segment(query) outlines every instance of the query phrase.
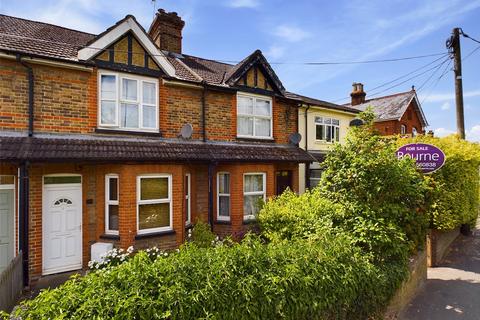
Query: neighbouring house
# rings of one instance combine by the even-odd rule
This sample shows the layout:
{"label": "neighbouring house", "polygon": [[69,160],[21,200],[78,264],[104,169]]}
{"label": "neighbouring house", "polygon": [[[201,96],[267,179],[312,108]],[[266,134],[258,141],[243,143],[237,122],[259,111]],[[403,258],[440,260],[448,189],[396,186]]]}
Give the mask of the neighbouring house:
{"label": "neighbouring house", "polygon": [[410,91],[369,99],[366,99],[366,94],[361,83],[354,83],[351,95],[351,103],[344,106],[351,107],[365,112],[368,107],[372,107],[376,116],[375,127],[381,135],[389,136],[390,135],[410,135],[425,134],[428,123],[417,96],[416,92],[413,87]]}
{"label": "neighbouring house", "polygon": [[[85,268],[90,258],[91,246],[96,243],[112,243],[119,248],[155,246],[165,249],[177,248],[185,239],[188,227],[199,218],[208,221],[217,235],[240,234],[248,228],[258,210],[260,202],[289,188],[299,192],[299,164],[317,161],[292,138],[299,128],[299,106],[315,105],[320,115],[328,106],[289,94],[261,52],[256,51],[237,64],[231,65],[182,53],[182,30],[184,23],[177,14],[159,10],[147,32],[130,14],[98,35],[0,14],[0,269],[4,267],[17,252],[23,250],[25,282],[31,284],[46,275]],[[352,113],[349,108],[333,106],[341,124],[340,137]]]}
{"label": "neighbouring house", "polygon": [[342,143],[346,136],[351,122],[361,111],[351,107],[336,104],[291,93],[288,93],[290,97],[300,100],[301,102],[298,112],[298,131],[302,136],[299,146],[310,153],[316,160],[310,163],[306,162],[299,165],[299,192],[303,193],[306,189],[313,188],[319,184],[322,171],[321,164],[324,160],[328,152],[335,143]]}

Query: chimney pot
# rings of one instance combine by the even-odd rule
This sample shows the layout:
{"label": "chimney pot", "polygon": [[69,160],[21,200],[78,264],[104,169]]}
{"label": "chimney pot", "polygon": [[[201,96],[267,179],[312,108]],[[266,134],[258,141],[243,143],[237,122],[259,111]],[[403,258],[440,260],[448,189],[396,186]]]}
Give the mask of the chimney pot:
{"label": "chimney pot", "polygon": [[358,83],[354,82],[353,85],[353,90],[350,95],[351,97],[351,105],[353,106],[361,104],[365,102],[366,93],[364,92],[363,85],[362,83]]}
{"label": "chimney pot", "polygon": [[149,29],[148,33],[155,43],[160,49],[181,54],[182,52],[182,32],[185,22],[180,18],[176,12],[167,12],[163,9],[159,9]]}

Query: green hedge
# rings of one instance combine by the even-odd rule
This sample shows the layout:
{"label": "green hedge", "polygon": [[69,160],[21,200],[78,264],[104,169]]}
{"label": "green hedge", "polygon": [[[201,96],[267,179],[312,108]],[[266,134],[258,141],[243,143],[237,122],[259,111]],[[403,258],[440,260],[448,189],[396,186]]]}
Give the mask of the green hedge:
{"label": "green hedge", "polygon": [[401,145],[417,142],[433,144],[443,150],[446,156],[446,161],[444,166],[439,170],[431,174],[434,187],[432,194],[432,206],[429,210],[430,222],[432,228],[443,230],[451,230],[463,224],[474,224],[479,212],[479,200],[480,190],[479,186],[480,150],[480,145],[459,139],[455,135],[443,138],[436,138],[425,136],[419,136],[414,138],[406,139],[399,138],[396,144]]}
{"label": "green hedge", "polygon": [[38,297],[19,308],[17,314],[24,319],[364,319],[380,310],[388,301],[393,289],[405,275],[391,268],[387,270],[374,265],[364,256],[359,248],[349,246],[345,237],[337,236],[315,241],[302,240],[288,241],[276,241],[266,244],[254,236],[248,236],[242,243],[212,248],[201,248],[193,244],[188,244],[177,253],[158,258],[153,262],[145,252],[140,252],[131,259],[117,267],[93,272],[84,277],[74,278],[57,289],[44,291]]}

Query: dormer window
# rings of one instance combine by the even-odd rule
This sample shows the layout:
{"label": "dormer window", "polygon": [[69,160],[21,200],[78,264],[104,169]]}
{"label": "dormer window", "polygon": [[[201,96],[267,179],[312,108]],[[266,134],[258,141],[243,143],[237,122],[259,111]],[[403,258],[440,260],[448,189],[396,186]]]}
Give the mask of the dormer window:
{"label": "dormer window", "polygon": [[107,72],[99,72],[99,127],[104,128],[134,131],[158,131],[158,79],[149,78],[127,74]]}
{"label": "dormer window", "polygon": [[243,138],[272,139],[272,100],[270,97],[242,94],[237,95],[237,136]]}

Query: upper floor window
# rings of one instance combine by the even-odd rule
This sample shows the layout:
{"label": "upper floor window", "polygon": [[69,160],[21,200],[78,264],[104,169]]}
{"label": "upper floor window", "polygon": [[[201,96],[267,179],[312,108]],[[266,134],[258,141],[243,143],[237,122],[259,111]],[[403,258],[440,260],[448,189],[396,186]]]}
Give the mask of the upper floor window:
{"label": "upper floor window", "polygon": [[237,97],[237,136],[240,137],[253,138],[268,139],[272,139],[272,99],[268,97],[261,97],[252,95],[240,94]]}
{"label": "upper floor window", "polygon": [[340,122],[338,119],[323,117],[315,117],[316,135],[316,140],[323,141],[331,142],[335,141],[339,141],[340,137]]}
{"label": "upper floor window", "polygon": [[158,131],[158,81],[155,79],[118,73],[105,72],[101,72],[99,78],[99,126],[103,127],[135,131]]}
{"label": "upper floor window", "polygon": [[406,134],[407,129],[406,125],[403,125],[402,123],[401,128],[401,132],[399,133],[403,134],[401,135]]}

